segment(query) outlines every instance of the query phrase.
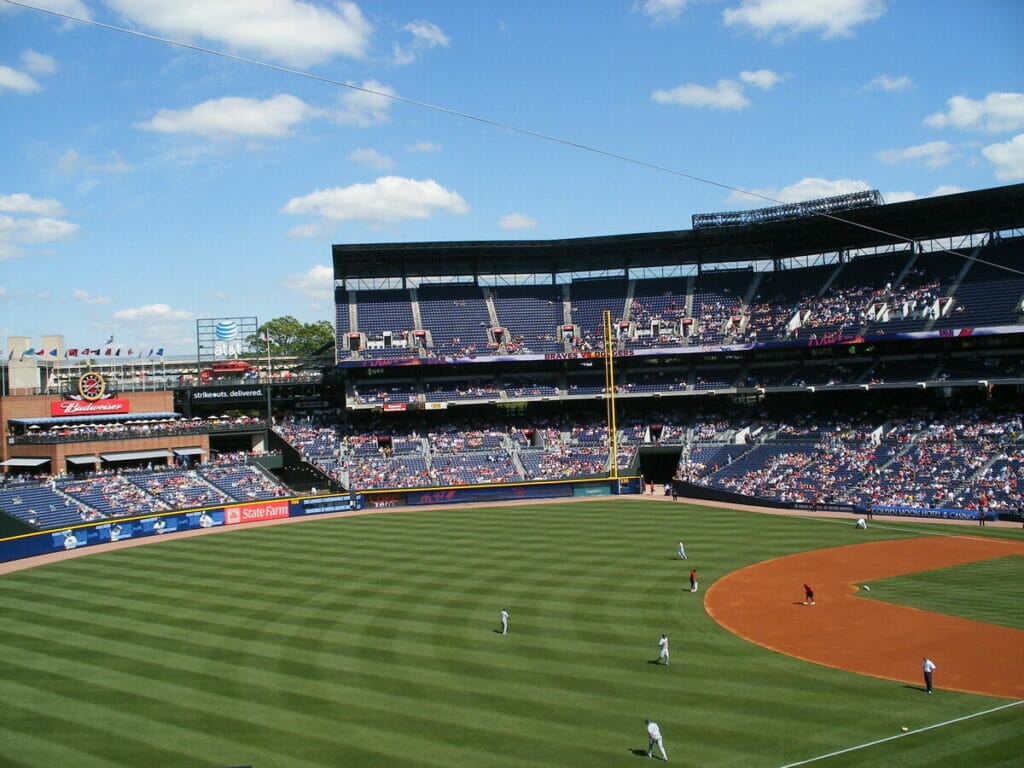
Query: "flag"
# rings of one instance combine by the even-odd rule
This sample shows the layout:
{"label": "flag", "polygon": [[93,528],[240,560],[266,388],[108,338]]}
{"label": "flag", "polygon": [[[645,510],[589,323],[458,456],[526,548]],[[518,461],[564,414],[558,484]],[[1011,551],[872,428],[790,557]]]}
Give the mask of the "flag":
{"label": "flag", "polygon": [[104,344],[112,344],[114,341],[114,335],[110,335],[110,336]]}
{"label": "flag", "polygon": [[121,348],[118,348],[115,353],[116,358],[121,356]]}
{"label": "flag", "polygon": [[45,349],[41,348],[35,352],[36,356],[42,356],[46,354],[46,353]]}
{"label": "flag", "polygon": [[35,354],[35,349],[30,347],[21,353],[21,359],[22,359],[27,355],[31,355]]}
{"label": "flag", "polygon": [[77,347],[72,349],[68,349],[66,355],[68,357],[77,357],[78,355],[78,351]]}
{"label": "flag", "polygon": [[14,352],[12,349],[9,354],[8,358],[9,362],[13,357]]}
{"label": "flag", "polygon": [[147,357],[152,357],[154,354],[154,350],[151,348],[148,353]]}
{"label": "flag", "polygon": [[132,348],[129,348],[127,354],[129,357],[133,355],[133,353],[134,353]]}
{"label": "flag", "polygon": [[49,355],[53,357],[55,357],[59,354],[57,349],[53,349],[49,351]]}
{"label": "flag", "polygon": [[112,355],[112,351],[111,348],[107,348],[105,351],[105,356],[110,356]]}
{"label": "flag", "polygon": [[164,354],[164,349],[162,348],[157,349],[157,350],[155,354],[158,356],[163,356]]}

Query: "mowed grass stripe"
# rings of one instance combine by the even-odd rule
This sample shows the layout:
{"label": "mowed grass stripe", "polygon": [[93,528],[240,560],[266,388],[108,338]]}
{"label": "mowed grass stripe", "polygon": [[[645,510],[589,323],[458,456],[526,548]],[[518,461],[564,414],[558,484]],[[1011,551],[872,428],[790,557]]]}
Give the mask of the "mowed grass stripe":
{"label": "mowed grass stripe", "polygon": [[[319,752],[337,754],[345,745],[337,739],[317,735],[337,732],[351,726],[363,733],[376,730],[375,737],[383,740],[391,734],[383,724],[402,713],[407,696],[378,694],[370,700],[361,695],[359,709],[349,709],[345,705],[353,696],[343,696],[339,699],[312,695],[302,688],[319,687],[303,677],[283,681],[289,684],[250,691],[251,697],[244,699],[232,699],[214,695],[204,696],[200,723],[193,726],[218,732],[237,732],[250,734],[247,745],[273,757],[271,747],[297,729],[307,733],[306,741],[322,741]],[[181,738],[202,741],[196,737],[174,731],[174,727],[188,727],[196,718],[196,710],[168,704],[183,694],[174,683],[156,684],[152,675],[147,679],[124,673],[111,672],[109,664],[96,664],[96,670],[105,672],[106,686],[91,685],[82,695],[87,696],[104,720],[122,728],[134,727],[134,713],[157,709],[165,726],[162,730],[174,744]],[[478,731],[482,728],[498,729],[498,724],[485,722],[478,709],[459,708],[437,703],[428,710],[424,710],[419,699],[415,704],[417,714],[407,710],[402,716],[406,724],[419,724],[423,732],[437,733],[449,723],[472,720],[476,725],[459,729],[463,735],[469,730]],[[275,693],[294,691],[288,694],[292,704],[301,699],[305,709],[329,713],[329,718],[304,716],[291,719],[289,732],[273,726],[281,720],[280,708],[267,709],[275,704]],[[107,690],[114,690],[119,682],[123,689],[145,690],[145,694],[131,694],[117,697],[130,703],[131,714],[104,709],[101,703]],[[74,690],[75,679],[68,675],[50,675],[62,690]],[[443,759],[462,760],[466,758],[461,744],[453,741],[452,752]],[[520,753],[527,758],[531,752],[544,753],[544,744],[536,743]],[[232,712],[249,715],[247,719],[227,717],[220,712]],[[533,722],[530,729],[542,728],[544,722]],[[237,745],[228,745],[230,749],[218,751],[238,752]],[[17,669],[17,658],[7,662]],[[330,690],[336,695],[339,687],[333,686]],[[64,694],[63,699],[74,698],[73,694]],[[425,718],[427,711],[436,716]],[[87,725],[96,727],[91,719]]]}
{"label": "mowed grass stripe", "polygon": [[[299,525],[237,531],[120,551],[34,570],[0,579],[0,608],[10,607],[17,626],[0,643],[46,649],[51,660],[85,664],[84,679],[113,667],[123,673],[127,703],[140,679],[151,679],[161,695],[143,698],[155,728],[165,719],[199,728],[203,700],[219,702],[214,708],[243,707],[217,721],[233,740],[246,741],[251,719],[276,711],[273,746],[279,754],[329,766],[351,752],[346,764],[617,765],[645,746],[642,717],[660,720],[672,758],[721,766],[776,765],[811,749],[819,754],[893,727],[892,715],[931,706],[896,685],[810,665],[760,649],[724,632],[704,613],[701,597],[682,590],[690,565],[698,567],[703,586],[736,567],[793,552],[853,542],[852,526],[616,498],[611,501],[502,509],[453,509],[304,522]],[[96,650],[92,656],[71,642],[48,646],[45,637],[70,625],[78,621],[81,641]],[[648,664],[662,630],[673,638],[671,669]],[[978,709],[979,697],[942,694],[942,707],[963,712]],[[512,635],[496,636],[497,611],[504,603],[513,610]],[[915,534],[875,525],[869,533],[877,539]],[[675,540],[685,540],[691,561],[674,561]],[[956,750],[945,749],[944,764],[955,765]],[[117,701],[116,685],[104,694]]]}

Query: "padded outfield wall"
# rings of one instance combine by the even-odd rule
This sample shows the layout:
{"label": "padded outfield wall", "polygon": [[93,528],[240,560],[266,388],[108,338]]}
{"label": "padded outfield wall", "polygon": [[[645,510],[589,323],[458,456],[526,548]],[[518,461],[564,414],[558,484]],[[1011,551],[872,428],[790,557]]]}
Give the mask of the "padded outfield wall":
{"label": "padded outfield wall", "polygon": [[368,509],[394,508],[457,503],[477,503],[516,500],[605,496],[641,492],[639,477],[616,479],[602,478],[585,480],[551,481],[517,484],[468,486],[426,489],[385,490],[311,497],[274,499],[238,504],[190,509],[155,515],[103,519],[96,522],[0,538],[0,562],[4,562],[130,540],[205,529]]}

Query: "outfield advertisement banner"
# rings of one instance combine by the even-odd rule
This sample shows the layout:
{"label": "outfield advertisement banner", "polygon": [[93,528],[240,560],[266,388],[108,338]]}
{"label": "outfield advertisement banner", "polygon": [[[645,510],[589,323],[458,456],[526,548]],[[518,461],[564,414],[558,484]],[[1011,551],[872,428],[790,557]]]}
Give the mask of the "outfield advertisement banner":
{"label": "outfield advertisement banner", "polygon": [[148,517],[120,520],[105,520],[99,524],[62,529],[35,538],[42,540],[47,538],[49,546],[34,554],[40,554],[46,551],[69,551],[84,547],[181,531],[217,527],[224,525],[225,516],[223,508],[207,510],[177,513],[153,517]]}
{"label": "outfield advertisement banner", "polygon": [[587,485],[583,486],[573,486],[573,495],[577,497],[581,497],[604,496],[611,495],[611,488],[606,485]]}
{"label": "outfield advertisement banner", "polygon": [[305,499],[291,506],[291,516],[295,517],[359,510],[364,507],[364,496],[357,494],[346,494],[342,495],[322,496]]}
{"label": "outfield advertisement banner", "polygon": [[[887,516],[905,516],[962,520],[978,520],[979,514],[977,510],[948,509],[941,508],[937,509],[920,508],[905,506],[876,505],[871,508],[871,514]],[[988,519],[994,519],[994,515],[990,513]]]}
{"label": "outfield advertisement banner", "polygon": [[573,487],[568,484],[560,484],[499,487],[485,487],[461,489],[450,488],[438,491],[411,492],[406,495],[406,500],[409,505],[429,505],[450,503],[496,501],[524,499],[535,499],[557,497],[565,497],[573,495]]}
{"label": "outfield advertisement banner", "polygon": [[260,503],[249,504],[225,508],[225,525],[244,524],[290,517],[290,503],[286,500],[276,500]]}

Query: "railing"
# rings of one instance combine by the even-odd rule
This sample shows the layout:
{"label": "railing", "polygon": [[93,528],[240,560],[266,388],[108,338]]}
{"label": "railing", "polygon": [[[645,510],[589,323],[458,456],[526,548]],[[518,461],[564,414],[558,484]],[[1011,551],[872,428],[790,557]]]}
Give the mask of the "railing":
{"label": "railing", "polygon": [[22,445],[109,441],[121,441],[129,439],[143,439],[215,433],[248,431],[252,432],[265,430],[266,420],[252,420],[242,423],[226,420],[218,423],[204,422],[195,426],[185,426],[144,430],[140,429],[130,429],[103,431],[93,431],[80,429],[63,431],[59,433],[28,433],[21,435],[8,435],[9,444]]}

